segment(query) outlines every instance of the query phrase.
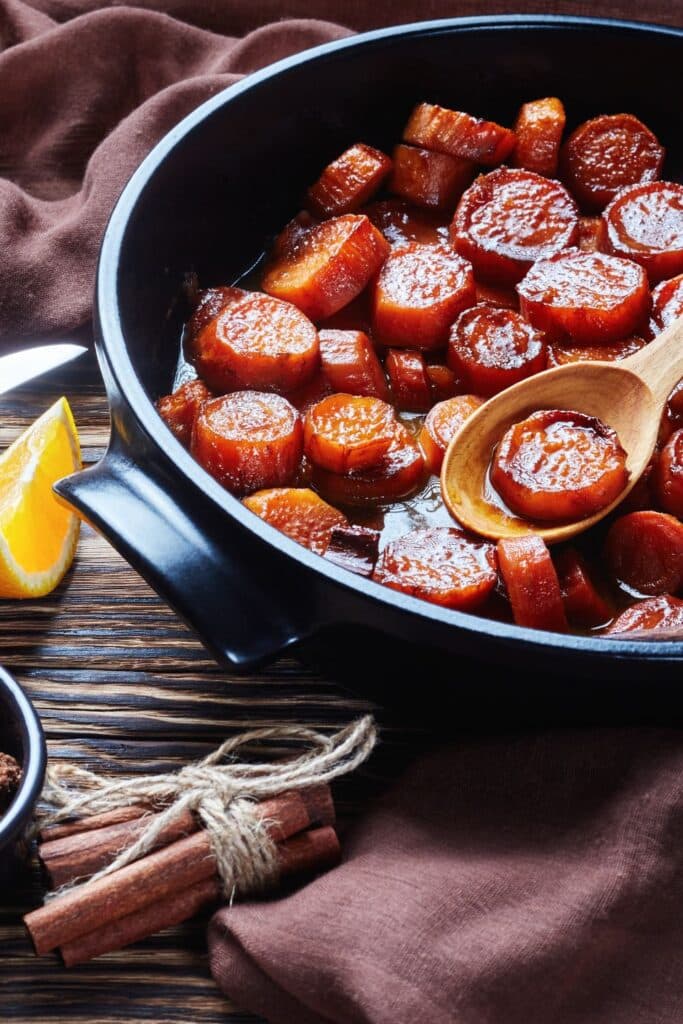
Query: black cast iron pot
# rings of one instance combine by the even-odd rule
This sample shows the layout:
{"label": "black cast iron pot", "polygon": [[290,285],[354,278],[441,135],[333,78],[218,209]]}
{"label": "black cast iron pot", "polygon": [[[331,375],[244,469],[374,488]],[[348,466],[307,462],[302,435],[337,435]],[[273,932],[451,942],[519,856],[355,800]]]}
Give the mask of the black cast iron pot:
{"label": "black cast iron pot", "polygon": [[[559,635],[533,631],[439,608],[385,588],[328,564],[255,517],[194,462],[158,417],[152,402],[171,388],[182,322],[181,283],[188,270],[197,272],[202,286],[233,281],[259,256],[265,241],[299,210],[302,191],[328,161],[357,139],[391,150],[414,103],[424,99],[510,123],[521,101],[558,94],[567,105],[571,125],[600,112],[632,111],[644,119],[669,147],[665,175],[683,180],[682,31],[592,19],[512,16],[431,22],[379,31],[327,45],[278,63],[211,99],[186,118],[157,145],[126,186],[111,218],[101,249],[96,296],[97,349],[112,408],[112,441],[100,465],[60,483],[57,490],[82,512],[196,631],[216,657],[246,670],[273,657],[291,645],[316,638],[339,661],[356,658],[359,683],[372,651],[383,666],[405,664],[406,651],[419,652],[459,684],[465,659],[493,661],[507,668],[499,676],[506,685],[515,674],[555,680],[562,675],[605,681],[647,680],[668,687],[682,674],[683,642],[644,642]],[[481,673],[469,674],[470,687],[482,687]]]}
{"label": "black cast iron pot", "polygon": [[46,765],[46,744],[40,720],[30,701],[16,681],[4,669],[0,668],[0,751],[14,756],[22,767],[22,778],[19,787],[5,813],[0,815],[0,883],[6,882],[24,858],[26,851],[22,835],[29,823],[42,788]]}

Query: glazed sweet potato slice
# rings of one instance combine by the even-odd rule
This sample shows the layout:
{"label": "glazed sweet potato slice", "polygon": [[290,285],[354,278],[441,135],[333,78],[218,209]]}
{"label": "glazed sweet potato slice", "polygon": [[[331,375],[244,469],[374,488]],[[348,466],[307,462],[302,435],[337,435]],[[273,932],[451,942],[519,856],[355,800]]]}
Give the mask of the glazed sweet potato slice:
{"label": "glazed sweet potato slice", "polygon": [[184,384],[173,393],[159,399],[157,403],[157,410],[178,440],[185,446],[189,447],[193,428],[200,409],[204,402],[208,401],[213,395],[201,380],[192,380]]}
{"label": "glazed sweet potato slice", "polygon": [[514,132],[493,122],[474,117],[469,114],[427,103],[421,103],[415,107],[403,133],[404,141],[424,148],[488,166],[494,166],[506,160],[517,142]]}
{"label": "glazed sweet potato slice", "polygon": [[394,439],[396,419],[393,407],[377,398],[335,394],[324,399],[309,409],[304,419],[304,449],[307,456],[316,466],[334,473],[343,474],[377,467],[387,453]]}
{"label": "glazed sweet potato slice", "polygon": [[495,549],[492,544],[470,538],[462,531],[455,528],[442,527],[414,531],[389,543],[381,554],[373,575],[374,580],[389,587],[445,607],[468,611],[482,604],[494,589],[497,579]]}
{"label": "glazed sweet potato slice", "polygon": [[514,425],[507,431],[496,448],[491,466],[491,482],[511,510],[522,517],[550,522],[586,518],[610,504],[620,493],[627,483],[626,454],[613,430],[596,418],[579,412],[566,410],[543,410]]}
{"label": "glazed sweet potato slice", "polygon": [[377,467],[344,475],[327,471],[317,466],[313,466],[313,482],[317,489],[334,505],[356,507],[397,501],[415,492],[425,479],[425,464],[421,450],[403,425],[396,421],[394,428],[394,438],[388,451]]}
{"label": "glazed sweet potato slice", "polygon": [[557,97],[549,97],[525,103],[521,108],[516,119],[514,127],[516,142],[511,161],[513,166],[529,170],[548,177],[555,177],[557,173],[560,147],[566,121],[566,116],[563,104]]}
{"label": "glazed sweet potato slice", "polygon": [[430,386],[433,403],[440,402],[455,396],[462,390],[460,383],[455,373],[449,367],[439,364],[432,364],[426,366],[426,371]]}
{"label": "glazed sweet potato slice", "polygon": [[605,559],[610,572],[617,581],[625,585],[632,591],[651,596],[676,593],[683,585],[683,525],[671,515],[653,511],[636,511],[620,517],[610,527],[605,544]]}
{"label": "glazed sweet potato slice", "polygon": [[423,355],[419,351],[389,349],[385,359],[385,364],[395,405],[398,410],[419,412],[428,410],[432,404],[432,394],[427,369]]}
{"label": "glazed sweet potato slice", "polygon": [[602,217],[579,217],[578,248],[584,252],[604,252],[608,251],[607,235],[606,223]]}
{"label": "glazed sweet potato slice", "polygon": [[379,553],[380,532],[366,527],[357,526],[335,527],[331,532],[329,544],[325,553],[327,559],[337,565],[359,575],[368,577],[372,575]]}
{"label": "glazed sweet potato slice", "polygon": [[302,385],[314,375],[319,365],[319,341],[316,329],[306,316],[290,304],[260,293],[232,289],[230,299],[216,316],[208,321],[191,340],[191,351],[199,374],[215,392],[223,393],[239,389],[290,391]]}
{"label": "glazed sweet potato slice", "polygon": [[322,371],[331,391],[355,395],[380,398],[385,401],[389,399],[389,391],[382,365],[368,336],[362,331],[326,330],[319,331]]}
{"label": "glazed sweet potato slice", "polygon": [[469,416],[481,406],[483,400],[475,395],[460,395],[440,402],[431,409],[426,418],[418,438],[429,471],[437,476],[440,472],[444,455],[449,443]]}
{"label": "glazed sweet potato slice", "polygon": [[448,363],[468,391],[488,397],[546,368],[548,355],[544,337],[517,312],[488,306],[477,306],[463,312],[452,326],[449,334]]}
{"label": "glazed sweet potato slice", "polygon": [[667,633],[672,635],[683,634],[683,600],[667,595],[640,600],[623,612],[611,623],[605,634],[612,634],[639,632]]}
{"label": "glazed sweet potato slice", "polygon": [[626,358],[645,347],[647,341],[640,337],[632,336],[612,343],[596,345],[580,345],[567,342],[554,342],[549,346],[548,359],[548,365],[552,367],[580,361],[619,361]]}
{"label": "glazed sweet potato slice", "polygon": [[515,621],[517,625],[566,633],[568,626],[559,581],[548,549],[541,537],[530,535],[499,540],[497,546],[498,562]]}
{"label": "glazed sweet potato slice", "polygon": [[421,207],[438,210],[448,210],[452,212],[459,198],[474,178],[475,168],[471,161],[408,145],[398,145],[393,151],[393,170],[387,186],[389,191]]}
{"label": "glazed sweet potato slice", "polygon": [[662,330],[670,325],[683,314],[683,273],[669,280],[661,282],[654,290],[652,294],[652,318],[657,328]]}
{"label": "glazed sweet potato slice", "polygon": [[392,251],[383,266],[376,283],[373,302],[372,322],[374,335],[383,345],[430,349],[445,344],[450,326],[461,311],[475,303],[475,289],[471,266],[449,247],[410,243]]}
{"label": "glazed sweet potato slice", "polygon": [[557,553],[554,558],[554,562],[559,580],[567,618],[572,626],[583,629],[592,629],[608,623],[613,615],[612,609],[600,593],[593,581],[586,561],[572,546]]}
{"label": "glazed sweet potato slice", "polygon": [[658,181],[647,185],[637,185],[619,192],[604,212],[610,251],[639,263],[646,271],[650,280],[656,282],[683,273],[683,184]]}
{"label": "glazed sweet potato slice", "polygon": [[321,555],[327,551],[332,532],[335,528],[348,526],[348,520],[344,514],[330,505],[309,488],[272,488],[259,491],[244,499],[245,506],[260,517],[300,544]]}
{"label": "glazed sweet potato slice", "polygon": [[658,502],[665,511],[683,520],[683,429],[679,429],[671,435],[659,455],[653,474],[653,485]]}
{"label": "glazed sweet potato slice", "polygon": [[460,200],[450,229],[451,241],[457,252],[472,263],[476,275],[484,280],[505,284],[513,284],[520,280],[534,263],[575,244],[578,238],[578,212],[574,200],[560,183],[526,170],[503,167],[476,179]]}
{"label": "glazed sweet potato slice", "polygon": [[244,294],[242,289],[229,286],[223,286],[199,291],[197,301],[192,315],[186,325],[185,332],[185,339],[190,347],[201,330],[221,312],[223,308],[231,302],[240,299]]}
{"label": "glazed sweet potato slice", "polygon": [[392,162],[388,156],[379,150],[363,143],[357,143],[349,148],[327,166],[316,183],[309,188],[307,195],[308,205],[314,214],[322,218],[355,212],[377,192],[392,168]]}
{"label": "glazed sweet potato slice", "polygon": [[522,315],[546,334],[548,341],[564,341],[569,338],[580,344],[595,345],[617,341],[634,334],[647,318],[650,300],[647,278],[643,270],[632,261],[600,253],[585,253],[572,249],[536,263],[517,287]]}
{"label": "glazed sweet potato slice", "polygon": [[421,244],[437,244],[448,243],[449,235],[449,218],[444,214],[418,207],[402,199],[394,199],[381,201],[369,204],[363,211],[381,232],[392,247],[400,247],[410,242],[417,242]]}
{"label": "glazed sweet potato slice", "polygon": [[293,304],[314,321],[328,317],[344,307],[359,295],[383,263],[389,251],[389,243],[365,215],[349,214],[321,222],[306,232],[298,245],[286,256],[272,260],[262,278],[262,289],[270,295]]}
{"label": "glazed sweet potato slice", "polygon": [[656,180],[659,176],[665,152],[654,134],[632,114],[600,115],[583,123],[569,137],[562,148],[561,157],[562,178],[585,210],[600,210],[610,202],[619,191],[627,186]]}
{"label": "glazed sweet potato slice", "polygon": [[199,412],[192,435],[191,450],[198,462],[233,494],[242,495],[264,488],[284,486],[292,482],[300,463],[302,454],[303,428],[299,412],[283,397],[277,394],[241,391],[206,402]]}

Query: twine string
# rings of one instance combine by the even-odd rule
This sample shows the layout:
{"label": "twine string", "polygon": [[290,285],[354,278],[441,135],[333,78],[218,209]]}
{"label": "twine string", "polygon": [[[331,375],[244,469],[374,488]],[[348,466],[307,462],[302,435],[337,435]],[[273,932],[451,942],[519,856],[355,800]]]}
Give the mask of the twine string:
{"label": "twine string", "polygon": [[[93,882],[148,854],[163,830],[185,810],[197,814],[208,834],[226,898],[231,901],[235,894],[261,890],[278,880],[277,847],[258,813],[257,801],[294,789],[325,783],[354,770],[368,758],[377,740],[376,728],[372,716],[364,716],[330,736],[306,728],[286,725],[252,730],[228,739],[203,759],[176,772],[112,781],[72,764],[49,766],[41,799],[47,807],[34,826],[34,833],[48,825],[87,814],[96,814],[140,803],[158,810],[135,842],[89,880]],[[307,748],[290,760],[249,762],[235,760],[237,753],[249,745],[273,741],[294,742]],[[60,895],[76,886],[72,883],[51,895]]]}

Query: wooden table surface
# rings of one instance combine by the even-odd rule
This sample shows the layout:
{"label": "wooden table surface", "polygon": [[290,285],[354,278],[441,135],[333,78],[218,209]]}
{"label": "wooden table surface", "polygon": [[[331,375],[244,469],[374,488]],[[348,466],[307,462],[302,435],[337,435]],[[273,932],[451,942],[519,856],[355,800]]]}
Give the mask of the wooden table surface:
{"label": "wooden table surface", "polygon": [[[291,722],[330,729],[345,724],[372,705],[292,659],[284,659],[255,676],[237,677],[217,666],[189,631],[111,547],[88,527],[84,527],[74,568],[58,591],[43,600],[0,603],[0,660],[25,687],[43,720],[51,760],[69,760],[92,769],[119,775],[172,769],[207,753],[225,737],[255,725]],[[0,893],[0,1019],[39,1024],[84,1020],[92,1024],[127,1021],[180,1022],[256,1021],[220,995],[209,974],[205,945],[206,917],[176,928],[128,949],[66,972],[56,955],[36,959],[21,925],[21,914],[41,901],[36,868],[16,885]],[[91,352],[66,369],[0,398],[0,445],[4,446],[63,393],[71,400],[87,464],[98,460],[104,451],[109,433],[108,407],[95,359]],[[376,709],[383,726],[382,751],[355,778],[338,783],[335,789],[342,830],[425,739],[420,730]]]}

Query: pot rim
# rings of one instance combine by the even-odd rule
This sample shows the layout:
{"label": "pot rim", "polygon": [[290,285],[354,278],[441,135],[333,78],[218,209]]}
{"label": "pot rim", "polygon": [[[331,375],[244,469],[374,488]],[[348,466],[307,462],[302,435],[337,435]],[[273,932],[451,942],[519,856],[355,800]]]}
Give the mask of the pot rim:
{"label": "pot rim", "polygon": [[632,655],[643,661],[683,659],[683,641],[631,640],[556,633],[533,629],[441,607],[386,587],[334,565],[300,545],[251,512],[203,469],[166,427],[140,381],[128,353],[117,301],[117,279],[121,248],[129,221],[148,183],[175,147],[219,109],[272,79],[345,50],[374,45],[389,39],[444,34],[473,30],[504,31],[537,28],[558,31],[593,29],[683,38],[683,29],[624,20],[573,16],[511,14],[438,19],[383,28],[316,46],[278,61],[218,93],[189,113],[154,146],[127,182],[111,214],[101,244],[96,280],[97,348],[108,391],[114,386],[124,399],[140,427],[161,454],[174,463],[186,486],[193,488],[264,543],[276,549],[345,590],[429,621],[451,626],[474,637],[514,641],[546,653],[569,651],[628,660]]}
{"label": "pot rim", "polygon": [[41,722],[31,702],[15,679],[5,670],[0,667],[0,690],[9,705],[12,724],[18,726],[22,748],[22,779],[18,789],[6,812],[0,819],[0,854],[18,835],[24,827],[39,797],[42,788],[47,759],[45,738]]}

